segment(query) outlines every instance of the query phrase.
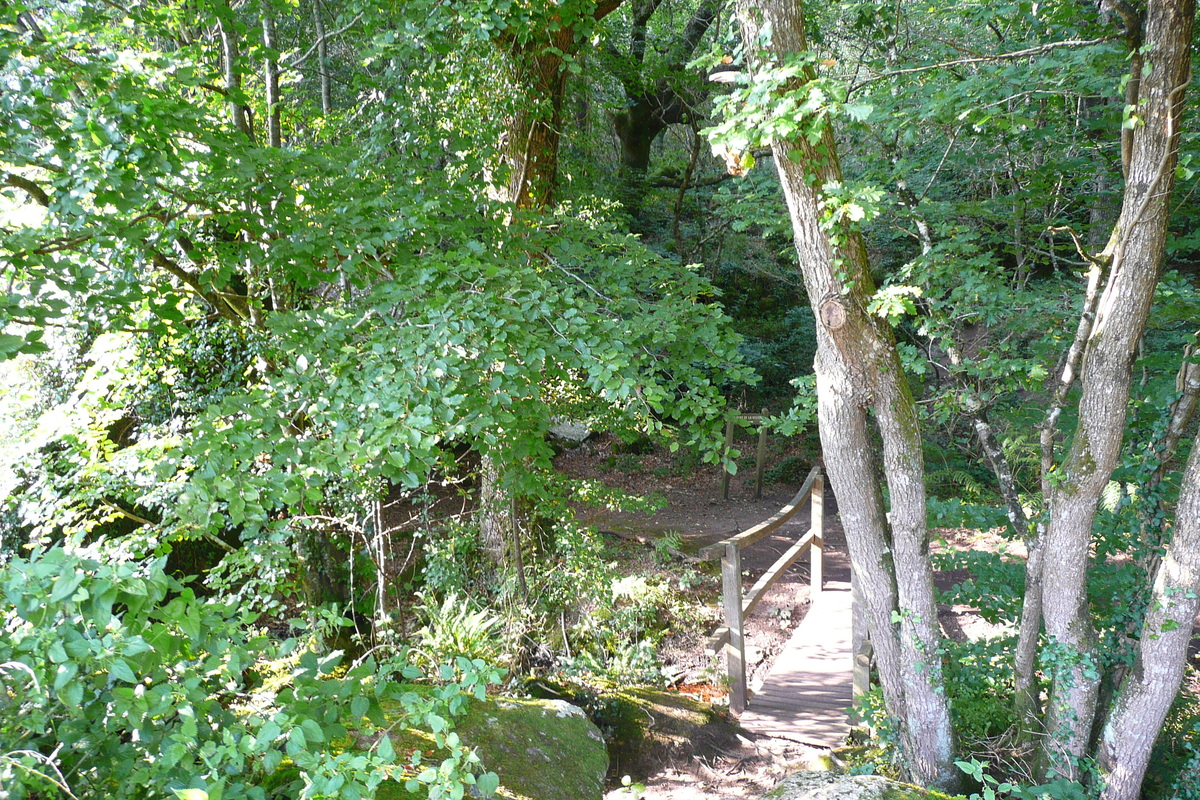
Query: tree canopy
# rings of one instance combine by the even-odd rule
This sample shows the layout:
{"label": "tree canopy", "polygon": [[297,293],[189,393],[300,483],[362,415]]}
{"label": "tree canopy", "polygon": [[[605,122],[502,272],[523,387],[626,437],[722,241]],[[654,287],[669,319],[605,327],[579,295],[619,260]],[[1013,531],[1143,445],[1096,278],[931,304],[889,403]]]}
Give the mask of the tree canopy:
{"label": "tree canopy", "polygon": [[[885,715],[897,724],[892,766],[921,783],[951,788],[984,776],[985,739],[1010,731],[991,770],[1006,780],[1135,799],[1183,677],[1200,584],[1200,452],[1192,447],[1200,385],[1192,68],[1194,4],[1187,0],[1099,3],[756,3],[707,0],[423,0],[391,4],[247,2],[28,2],[0,10],[0,371],[4,369],[0,540],[7,637],[0,645],[0,775],[15,797],[133,795],[363,797],[397,779],[432,797],[495,790],[494,778],[450,730],[465,698],[502,679],[487,657],[448,649],[431,665],[403,616],[513,606],[562,629],[544,637],[531,623],[515,649],[582,664],[653,657],[581,616],[582,599],[609,594],[596,534],[574,521],[578,507],[646,502],[555,471],[551,428],[566,420],[736,469],[719,431],[734,410],[769,405],[778,429],[819,440],[869,619]],[[1003,676],[968,668],[938,628],[931,527],[1005,527],[1021,561],[965,556],[976,582],[954,590],[1013,631],[993,646]],[[383,736],[363,754],[344,746],[359,720],[395,706],[451,755],[439,766],[403,762]],[[989,679],[1013,696],[982,730],[967,713]],[[241,708],[275,669],[295,678],[267,708]],[[339,664],[343,632],[358,620],[368,652]],[[407,555],[423,548],[424,574],[404,573]],[[381,509],[391,502],[411,515],[397,528]]]}

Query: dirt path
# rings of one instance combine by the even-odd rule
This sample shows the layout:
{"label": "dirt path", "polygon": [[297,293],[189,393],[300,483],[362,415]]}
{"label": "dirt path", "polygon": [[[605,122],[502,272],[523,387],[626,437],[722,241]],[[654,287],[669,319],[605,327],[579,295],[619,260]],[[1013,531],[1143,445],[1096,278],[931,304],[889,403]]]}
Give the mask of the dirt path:
{"label": "dirt path", "polygon": [[[729,501],[721,500],[721,474],[713,467],[704,467],[686,476],[663,475],[666,456],[646,455],[633,469],[633,459],[625,459],[626,470],[612,469],[611,442],[602,441],[562,454],[556,463],[560,470],[575,477],[592,478],[634,493],[658,492],[667,498],[665,507],[654,515],[592,512],[586,520],[612,535],[650,541],[672,532],[680,534],[682,552],[694,554],[702,547],[735,534],[769,518],[793,498],[801,482],[766,485],[761,500],[753,497],[753,480],[739,475],[732,480]],[[645,797],[651,800],[695,800],[717,798],[755,798],[766,792],[787,774],[814,762],[822,753],[789,741],[759,737],[743,732],[737,748],[703,753],[683,763],[669,765],[647,782]],[[748,675],[752,686],[762,679],[810,605],[809,562],[807,554],[791,567],[746,620]],[[683,684],[719,683],[724,664],[704,652],[704,641],[711,630],[669,636],[659,652],[664,664],[677,670]],[[747,587],[810,528],[809,510],[805,508],[774,534],[742,552]],[[826,489],[824,580],[849,581],[850,573],[843,533],[836,515],[836,503]],[[715,588],[714,604],[719,604],[719,581],[713,581]]]}

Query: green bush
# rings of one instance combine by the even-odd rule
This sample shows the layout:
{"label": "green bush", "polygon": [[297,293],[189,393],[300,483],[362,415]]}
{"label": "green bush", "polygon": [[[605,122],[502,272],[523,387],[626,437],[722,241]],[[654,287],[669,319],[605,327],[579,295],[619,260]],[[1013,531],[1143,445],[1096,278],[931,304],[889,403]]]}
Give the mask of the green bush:
{"label": "green bush", "polygon": [[[115,552],[84,552],[57,547],[12,560],[0,570],[5,636],[0,639],[0,783],[8,800],[43,797],[52,783],[80,798],[182,797],[187,800],[366,797],[383,781],[400,776],[401,764],[385,736],[367,750],[353,750],[353,733],[370,722],[382,726],[381,700],[398,700],[409,724],[433,731],[439,747],[446,747],[453,717],[463,710],[464,690],[482,696],[487,680],[499,677],[478,664],[459,665],[460,678],[425,696],[403,691],[395,677],[419,677],[402,650],[396,661],[380,665],[370,658],[343,669],[338,652],[323,657],[292,640],[279,644],[252,632],[251,621],[232,605],[202,600],[164,572],[165,558],[149,561],[124,560]],[[478,765],[466,748],[454,748],[445,768],[412,772],[411,789],[427,785],[429,798],[461,793],[463,785],[494,786],[494,777],[477,776]]]}
{"label": "green bush", "polygon": [[951,711],[956,732],[968,751],[976,744],[998,736],[1016,723],[1013,711],[1012,639],[983,639],[977,641],[955,642],[947,639],[943,644],[946,656],[944,670],[947,693],[951,700]]}

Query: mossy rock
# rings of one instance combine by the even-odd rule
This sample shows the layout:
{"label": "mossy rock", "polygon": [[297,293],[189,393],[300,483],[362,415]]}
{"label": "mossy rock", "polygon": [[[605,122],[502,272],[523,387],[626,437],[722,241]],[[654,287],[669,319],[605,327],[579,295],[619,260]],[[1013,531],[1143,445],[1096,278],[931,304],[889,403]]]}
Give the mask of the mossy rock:
{"label": "mossy rock", "polygon": [[[455,721],[454,730],[466,746],[475,748],[485,768],[497,773],[502,783],[497,796],[514,800],[601,800],[608,765],[608,757],[603,737],[581,709],[561,700],[490,698],[484,701],[472,701],[466,713]],[[443,756],[433,751],[431,736],[419,731],[409,729],[391,733],[397,753],[409,753],[418,748],[425,753],[425,761],[438,762]],[[381,786],[377,796],[381,800],[410,800],[415,797],[397,783],[388,783]]]}
{"label": "mossy rock", "polygon": [[724,714],[710,705],[674,692],[654,688],[640,687],[593,691],[575,687],[540,683],[529,687],[530,691],[557,695],[583,707],[606,736],[609,759],[609,785],[617,785],[626,774],[636,781],[643,781],[668,766],[679,765],[696,755],[709,756],[718,751],[737,748],[737,735],[744,732]]}
{"label": "mossy rock", "polygon": [[789,776],[764,796],[761,800],[951,800],[950,796],[879,776],[851,775],[819,771],[804,771]]}

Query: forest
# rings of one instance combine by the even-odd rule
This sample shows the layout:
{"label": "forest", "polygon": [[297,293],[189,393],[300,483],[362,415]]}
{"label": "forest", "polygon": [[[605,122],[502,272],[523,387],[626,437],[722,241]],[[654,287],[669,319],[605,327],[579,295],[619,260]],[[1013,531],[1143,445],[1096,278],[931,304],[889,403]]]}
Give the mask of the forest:
{"label": "forest", "polygon": [[[516,796],[457,728],[472,703],[528,696],[531,683],[560,686],[609,735],[597,697],[612,687],[665,685],[662,646],[674,625],[708,626],[720,581],[681,562],[649,575],[619,565],[592,512],[648,512],[662,504],[653,491],[562,470],[560,426],[572,422],[604,440],[613,473],[654,452],[673,481],[747,467],[748,439],[726,443],[726,420],[759,409],[794,461],[826,470],[874,649],[874,688],[857,709],[872,731],[850,769],[982,799],[1200,800],[1200,662],[1191,641],[1200,597],[1200,215],[1192,0],[845,0],[824,4],[776,0],[3,0],[0,4],[0,663],[0,798],[322,798]],[[956,642],[938,626],[939,606],[965,603],[1001,632],[982,641]],[[992,532],[1018,554],[930,548],[950,528]],[[939,590],[934,573],[953,568],[971,577]],[[665,564],[680,542],[654,543]]]}

